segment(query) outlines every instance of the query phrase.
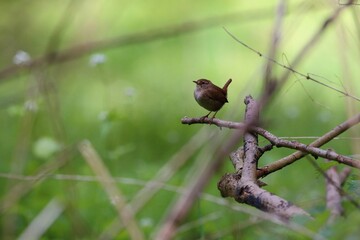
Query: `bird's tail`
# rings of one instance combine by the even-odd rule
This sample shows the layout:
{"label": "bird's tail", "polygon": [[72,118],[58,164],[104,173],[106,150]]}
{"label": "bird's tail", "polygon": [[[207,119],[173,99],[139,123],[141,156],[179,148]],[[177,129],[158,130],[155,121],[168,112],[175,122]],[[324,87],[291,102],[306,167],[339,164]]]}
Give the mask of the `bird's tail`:
{"label": "bird's tail", "polygon": [[225,84],[222,89],[226,92],[227,92],[227,89],[230,84],[232,81],[232,79],[229,79]]}

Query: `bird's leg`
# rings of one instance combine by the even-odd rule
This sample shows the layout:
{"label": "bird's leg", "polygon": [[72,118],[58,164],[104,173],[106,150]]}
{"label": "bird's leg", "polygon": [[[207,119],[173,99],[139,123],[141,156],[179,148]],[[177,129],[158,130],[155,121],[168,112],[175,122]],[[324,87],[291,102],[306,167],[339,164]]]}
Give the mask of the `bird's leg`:
{"label": "bird's leg", "polygon": [[200,118],[201,121],[203,122],[205,118],[208,118],[209,114],[210,116],[211,110],[208,114]]}
{"label": "bird's leg", "polygon": [[216,111],[213,116],[212,119],[214,119],[218,111]]}

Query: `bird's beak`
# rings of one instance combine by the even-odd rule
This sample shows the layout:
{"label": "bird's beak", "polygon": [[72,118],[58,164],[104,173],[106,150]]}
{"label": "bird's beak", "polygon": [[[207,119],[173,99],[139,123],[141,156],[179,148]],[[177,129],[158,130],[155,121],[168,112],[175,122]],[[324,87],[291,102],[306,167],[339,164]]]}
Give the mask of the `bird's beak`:
{"label": "bird's beak", "polygon": [[197,81],[192,81],[196,84],[197,84]]}

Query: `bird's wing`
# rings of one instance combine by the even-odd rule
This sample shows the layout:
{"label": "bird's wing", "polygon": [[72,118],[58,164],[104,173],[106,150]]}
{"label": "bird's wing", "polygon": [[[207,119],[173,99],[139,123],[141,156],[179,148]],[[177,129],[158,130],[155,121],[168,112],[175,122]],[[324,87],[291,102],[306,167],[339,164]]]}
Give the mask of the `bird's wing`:
{"label": "bird's wing", "polygon": [[205,91],[206,96],[215,101],[226,102],[228,102],[228,100],[227,100],[225,92],[221,89],[222,94],[209,94],[206,92]]}

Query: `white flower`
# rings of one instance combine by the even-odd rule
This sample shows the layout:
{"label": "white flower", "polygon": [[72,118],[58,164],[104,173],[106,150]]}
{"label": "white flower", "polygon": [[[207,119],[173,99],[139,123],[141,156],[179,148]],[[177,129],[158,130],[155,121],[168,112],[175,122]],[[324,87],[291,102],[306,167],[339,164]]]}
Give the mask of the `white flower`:
{"label": "white flower", "polygon": [[28,111],[33,112],[37,112],[38,110],[38,104],[33,100],[27,100],[24,105],[25,109]]}
{"label": "white flower", "polygon": [[99,65],[99,64],[103,64],[106,60],[106,56],[103,54],[95,54],[91,55],[89,63],[91,67],[92,66],[93,67]]}
{"label": "white flower", "polygon": [[136,95],[136,89],[134,87],[128,86],[130,87],[126,87],[124,90],[124,92],[125,96],[132,97]]}
{"label": "white flower", "polygon": [[109,112],[107,111],[101,111],[98,116],[98,119],[101,121],[103,121],[107,119],[109,114]]}
{"label": "white flower", "polygon": [[31,59],[30,55],[27,52],[20,50],[18,51],[17,51],[13,58],[13,63],[17,65],[25,64],[26,63],[31,60]]}

